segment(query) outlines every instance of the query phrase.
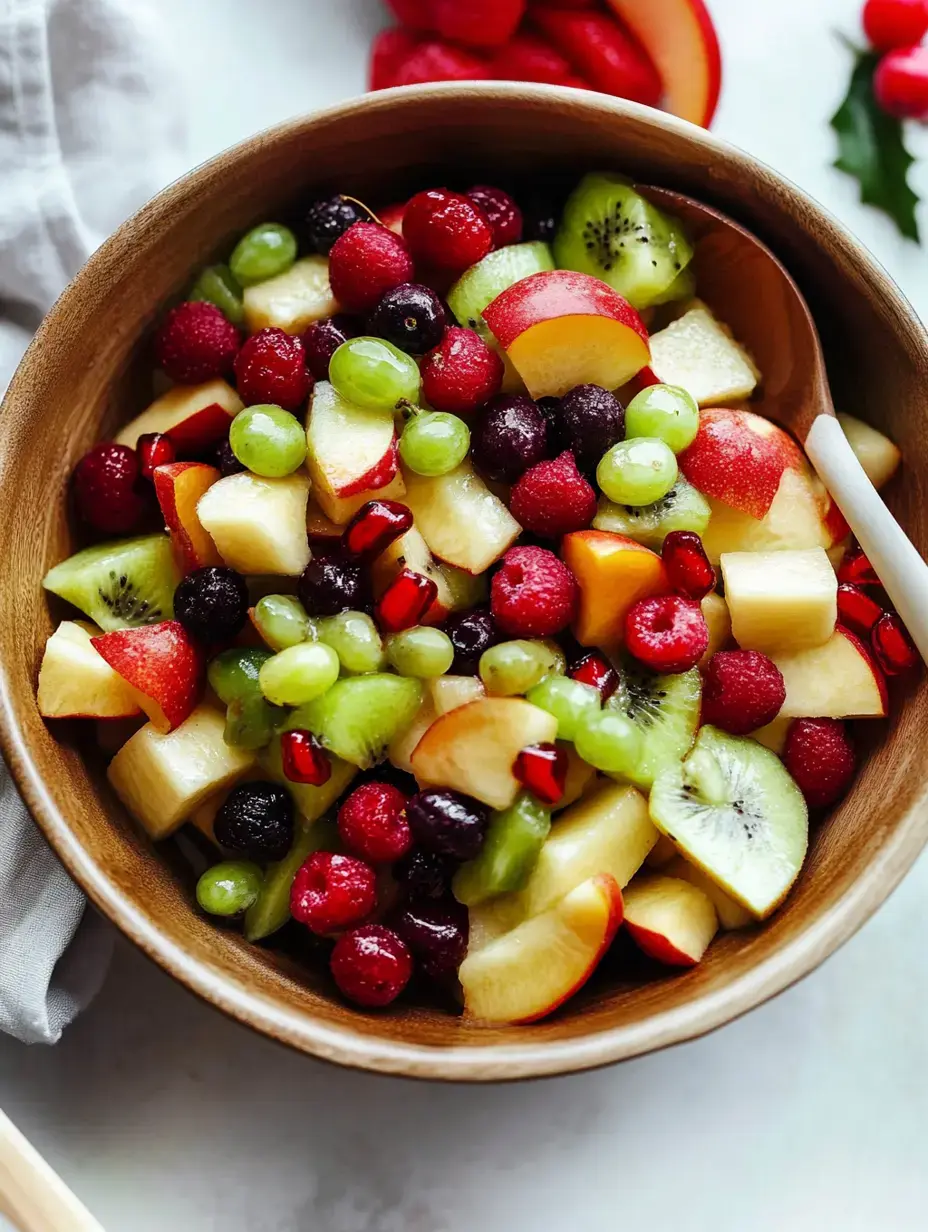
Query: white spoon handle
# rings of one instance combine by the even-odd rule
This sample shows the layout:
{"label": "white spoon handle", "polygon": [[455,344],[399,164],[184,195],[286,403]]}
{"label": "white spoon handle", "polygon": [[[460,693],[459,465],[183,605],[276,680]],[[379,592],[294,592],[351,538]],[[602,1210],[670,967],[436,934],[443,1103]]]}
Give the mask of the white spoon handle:
{"label": "white spoon handle", "polygon": [[42,1157],[1,1111],[0,1113],[0,1215],[5,1215],[20,1232],[103,1232],[102,1228]]}
{"label": "white spoon handle", "polygon": [[861,466],[836,418],[820,414],[814,421],[805,443],[806,454],[844,516],[908,629],[923,659],[928,663],[928,566],[887,508]]}

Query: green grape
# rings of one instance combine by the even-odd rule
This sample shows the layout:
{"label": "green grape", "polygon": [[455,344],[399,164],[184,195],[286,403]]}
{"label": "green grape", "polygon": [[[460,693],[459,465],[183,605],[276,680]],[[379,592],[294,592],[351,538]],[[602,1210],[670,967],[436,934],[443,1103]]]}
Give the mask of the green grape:
{"label": "green grape", "polygon": [[431,678],[442,676],[450,670],[454,657],[454,647],[448,635],[439,629],[427,626],[416,626],[396,634],[389,639],[387,646],[388,661],[400,676]]}
{"label": "green grape", "polygon": [[285,273],[294,264],[297,254],[297,239],[289,228],[277,223],[263,223],[248,232],[236,245],[229,262],[231,273],[242,287],[248,287]]}
{"label": "green grape", "polygon": [[670,491],[678,477],[677,461],[672,451],[666,443],[655,438],[638,438],[618,442],[603,457],[598,466],[596,476],[599,486],[609,499],[619,504],[637,506],[650,504],[660,499]]}
{"label": "green grape", "polygon": [[386,662],[383,644],[380,634],[371,617],[365,613],[356,611],[347,611],[334,616],[323,618],[317,621],[317,634],[320,641],[333,649],[345,674],[358,675],[382,671]]}
{"label": "green grape", "polygon": [[470,444],[470,432],[466,423],[456,416],[445,412],[420,412],[407,422],[401,437],[399,448],[402,460],[410,470],[422,476],[437,477],[448,473],[456,468],[466,457]]}
{"label": "green grape", "polygon": [[697,403],[685,389],[675,386],[659,384],[644,389],[631,401],[626,410],[626,438],[647,438],[661,439],[676,455],[686,449],[696,437],[699,426],[699,409]]}
{"label": "green grape", "polygon": [[257,899],[262,886],[263,874],[259,866],[249,861],[235,861],[218,863],[204,872],[197,883],[196,896],[200,907],[209,914],[224,917],[235,917],[245,912]]}
{"label": "green grape", "polygon": [[275,594],[265,596],[259,600],[254,609],[254,622],[261,636],[273,650],[280,651],[303,642],[317,640],[313,622],[298,599],[293,596]]}
{"label": "green grape", "polygon": [[259,676],[260,689],[268,700],[276,705],[299,706],[312,701],[326,692],[338,678],[340,666],[338,656],[331,647],[320,642],[306,642],[278,652],[262,666]]}
{"label": "green grape", "polygon": [[482,654],[479,663],[479,675],[489,694],[499,696],[523,695],[546,676],[557,670],[560,651],[554,652],[549,643],[527,640],[514,640],[491,647]]}
{"label": "green grape", "polygon": [[420,372],[415,360],[387,341],[376,337],[361,336],[347,340],[336,349],[330,361],[329,378],[336,391],[346,400],[366,409],[377,410],[392,410],[404,404],[416,405],[420,391]]}
{"label": "green grape", "polygon": [[228,704],[223,740],[230,746],[256,750],[266,747],[274,737],[277,728],[287,714],[278,706],[272,705],[259,691],[237,699]]}
{"label": "green grape", "polygon": [[306,438],[305,431],[295,416],[279,407],[272,405],[255,405],[241,411],[233,418],[228,441],[236,458],[253,473],[265,477],[282,477],[292,474],[304,463],[306,452]]}
{"label": "green grape", "polygon": [[470,908],[502,893],[521,890],[525,887],[551,828],[551,813],[528,792],[522,792],[508,809],[492,814],[484,843],[479,856],[461,865],[454,876],[451,888],[458,901]]}
{"label": "green grape", "polygon": [[584,716],[577,726],[575,737],[575,748],[581,758],[596,769],[612,774],[625,774],[633,771],[640,758],[642,742],[640,731],[633,722],[623,715],[613,711],[605,711]]}
{"label": "green grape", "polygon": [[207,674],[209,684],[222,702],[227,705],[242,698],[259,693],[259,672],[264,662],[272,657],[271,652],[262,648],[233,648],[220,653],[209,663]]}
{"label": "green grape", "polygon": [[220,309],[229,321],[238,326],[244,325],[244,308],[241,287],[227,265],[217,264],[203,268],[187,297],[189,301],[204,301],[212,303]]}
{"label": "green grape", "polygon": [[550,675],[529,690],[526,696],[528,701],[553,715],[558,721],[557,739],[575,741],[579,726],[588,718],[599,714],[601,707],[601,694],[596,688],[562,676]]}

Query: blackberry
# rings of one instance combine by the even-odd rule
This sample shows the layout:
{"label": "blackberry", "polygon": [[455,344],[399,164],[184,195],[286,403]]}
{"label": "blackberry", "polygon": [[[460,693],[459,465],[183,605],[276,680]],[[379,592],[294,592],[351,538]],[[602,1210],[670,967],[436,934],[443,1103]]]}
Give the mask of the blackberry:
{"label": "blackberry", "polygon": [[251,782],[234,787],[217,814],[214,825],[215,840],[223,847],[261,863],[282,859],[290,851],[294,830],[293,807],[290,795],[284,788],[269,782]]}
{"label": "blackberry", "polygon": [[174,609],[176,617],[191,636],[206,642],[221,642],[235,637],[245,625],[248,616],[249,596],[245,579],[233,569],[223,566],[207,566],[190,572],[182,581],[174,594]]}
{"label": "blackberry", "polygon": [[370,316],[367,327],[371,334],[381,337],[410,355],[422,355],[439,345],[443,337],[447,323],[445,310],[438,295],[428,287],[412,283],[405,283],[385,293]]}
{"label": "blackberry", "polygon": [[369,220],[369,215],[359,204],[344,196],[338,194],[330,198],[316,201],[308,209],[304,222],[304,229],[307,241],[312,250],[323,255],[328,255],[336,241],[356,222]]}

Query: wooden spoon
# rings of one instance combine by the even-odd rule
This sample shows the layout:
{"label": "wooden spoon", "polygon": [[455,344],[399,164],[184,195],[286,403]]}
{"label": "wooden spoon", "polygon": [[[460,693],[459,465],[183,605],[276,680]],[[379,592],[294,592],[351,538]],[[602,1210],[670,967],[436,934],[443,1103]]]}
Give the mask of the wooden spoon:
{"label": "wooden spoon", "polygon": [[836,417],[817,328],[801,292],[783,265],[760,240],[727,216],[684,195],[650,185],[641,190],[655,204],[682,219],[696,245],[695,270],[699,295],[722,321],[732,325],[739,340],[751,351],[763,375],[763,386],[751,409],[781,424],[797,438],[867,556],[908,629],[923,659],[928,663],[928,566],[887,508],[858,461]]}
{"label": "wooden spoon", "polygon": [[35,1149],[1,1111],[0,1113],[0,1216],[6,1216],[20,1232],[104,1232],[99,1224]]}

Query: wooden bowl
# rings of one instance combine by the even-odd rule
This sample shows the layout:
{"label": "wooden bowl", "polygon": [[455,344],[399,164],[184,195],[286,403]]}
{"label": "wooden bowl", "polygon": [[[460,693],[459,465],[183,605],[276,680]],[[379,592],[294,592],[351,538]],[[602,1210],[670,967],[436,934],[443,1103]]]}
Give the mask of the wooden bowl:
{"label": "wooden bowl", "polygon": [[95,904],[160,965],[214,1005],[261,1032],[314,1055],[351,1066],[420,1077],[482,1081],[564,1073],[616,1061],[696,1036],[729,1021],[804,976],[852,934],[893,889],[921,849],[928,832],[928,686],[923,678],[898,690],[891,721],[868,729],[867,757],[849,798],[814,834],[808,863],[787,905],[762,929],[722,935],[699,968],[684,974],[631,974],[617,963],[553,1018],[537,1026],[490,1029],[469,1024],[442,1007],[404,1006],[378,1014],[357,1013],[334,998],[329,985],[282,954],[253,946],[202,918],[193,907],[192,875],[169,843],[155,849],[128,818],[106,784],[101,760],[77,748],[75,729],[41,721],[34,699],[38,663],[53,622],[40,582],[46,569],[73,550],[65,499],[69,473],[80,454],[141,408],[151,387],[145,337],[162,304],[187,284],[193,270],[254,222],[278,215],[318,191],[341,189],[383,205],[411,187],[532,172],[544,176],[607,167],[691,194],[730,213],[766,239],[800,282],[820,323],[837,404],[883,428],[904,449],[905,467],[889,499],[918,548],[928,549],[928,434],[922,410],[928,363],[925,333],[896,286],[851,236],[795,187],[742,152],[674,118],[598,95],[544,87],[494,84],[427,87],[377,94],[257,136],[202,167],[151,201],[91,258],[42,325],[5,398],[0,453],[0,553],[6,582],[0,594],[0,713],[4,751],[22,791],[52,846]]}

